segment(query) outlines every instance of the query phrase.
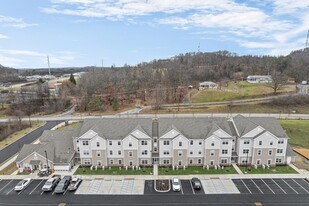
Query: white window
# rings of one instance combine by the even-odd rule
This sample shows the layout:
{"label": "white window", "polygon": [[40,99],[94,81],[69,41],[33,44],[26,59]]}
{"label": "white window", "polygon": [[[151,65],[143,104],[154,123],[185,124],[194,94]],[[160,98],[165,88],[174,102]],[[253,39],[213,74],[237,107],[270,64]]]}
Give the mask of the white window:
{"label": "white window", "polygon": [[243,154],[248,154],[249,153],[249,149],[243,149]]}
{"label": "white window", "polygon": [[112,141],[109,141],[109,145],[112,145]]}
{"label": "white window", "polygon": [[118,145],[121,145],[121,141],[118,141]]}
{"label": "white window", "polygon": [[101,155],[101,151],[97,151],[96,153],[97,157],[100,157]]}
{"label": "white window", "polygon": [[168,159],[164,159],[163,162],[163,164],[170,164],[170,161]]}
{"label": "white window", "polygon": [[169,145],[170,143],[170,141],[166,140],[164,140],[163,143],[163,145]]}
{"label": "white window", "polygon": [[200,159],[198,159],[198,164],[202,164],[202,160]]}
{"label": "white window", "polygon": [[193,164],[193,160],[191,159],[189,159],[189,164]]}
{"label": "white window", "polygon": [[222,150],[222,154],[228,154],[228,150],[227,149],[223,149],[225,150]]}
{"label": "white window", "polygon": [[202,151],[200,150],[199,149],[198,154],[202,154]]}
{"label": "white window", "polygon": [[179,145],[180,148],[182,146],[182,142],[180,140]]}
{"label": "white window", "polygon": [[280,158],[276,158],[276,163],[282,163],[282,159]]}
{"label": "white window", "polygon": [[132,166],[133,165],[133,161],[129,161],[129,166]]}
{"label": "white window", "polygon": [[262,145],[262,141],[259,141],[259,145]]}
{"label": "white window", "polygon": [[110,155],[113,155],[113,151],[111,150],[109,151]]}
{"label": "white window", "polygon": [[84,159],[84,164],[86,165],[90,165],[91,164],[90,159]]}
{"label": "white window", "polygon": [[221,143],[224,145],[228,145],[228,141],[226,140],[225,140]]}
{"label": "white window", "polygon": [[100,142],[96,142],[97,147],[100,147]]}
{"label": "white window", "polygon": [[283,152],[283,149],[277,149],[277,153],[280,154],[284,153]]}
{"label": "white window", "polygon": [[180,159],[178,162],[179,167],[180,166],[182,165],[182,161]]}
{"label": "white window", "polygon": [[83,145],[89,145],[89,142],[87,141],[82,141]]}
{"label": "white window", "polygon": [[269,150],[268,153],[268,155],[272,155],[272,150]]}
{"label": "white window", "polygon": [[122,160],[120,158],[118,161],[119,166],[120,165],[122,164]]}
{"label": "white window", "polygon": [[102,163],[99,159],[97,162],[98,167],[99,166],[103,165],[102,164]]}
{"label": "white window", "polygon": [[77,152],[80,152],[80,148],[78,146],[77,148]]}
{"label": "white window", "polygon": [[260,165],[261,164],[261,160],[258,159],[256,162],[257,165]]}
{"label": "white window", "polygon": [[193,140],[191,140],[190,143],[190,145],[193,145]]}
{"label": "white window", "polygon": [[149,164],[148,163],[148,160],[141,160],[141,163],[145,165]]}
{"label": "white window", "polygon": [[193,155],[193,150],[190,150],[190,155]]}
{"label": "white window", "polygon": [[129,147],[132,147],[132,142],[129,142]]}
{"label": "white window", "polygon": [[121,155],[121,150],[118,150],[118,155]]}
{"label": "white window", "polygon": [[202,141],[199,141],[199,145],[202,145]]}
{"label": "white window", "polygon": [[273,141],[270,141],[270,145],[272,146],[273,145]]}
{"label": "white window", "polygon": [[216,144],[213,142],[211,142],[211,146],[214,146]]}
{"label": "white window", "polygon": [[141,145],[147,145],[147,141],[143,140],[141,141]]}
{"label": "white window", "polygon": [[114,164],[114,163],[113,159],[110,159],[110,164]]}
{"label": "white window", "polygon": [[129,156],[132,157],[133,156],[133,152],[131,151],[129,151]]}
{"label": "white window", "polygon": [[214,156],[215,155],[215,151],[213,150],[210,151],[210,156]]}
{"label": "white window", "polygon": [[227,164],[227,159],[221,159],[221,163],[223,164]]}
{"label": "white window", "polygon": [[273,162],[272,161],[270,158],[267,162],[268,166],[269,165]]}
{"label": "white window", "polygon": [[142,155],[147,155],[148,154],[148,150],[142,150]]}
{"label": "white window", "polygon": [[84,150],[83,153],[85,155],[89,155],[89,153],[90,155],[89,150]]}
{"label": "white window", "polygon": [[244,144],[250,144],[250,140],[244,140]]}
{"label": "white window", "polygon": [[157,152],[157,147],[154,147],[154,152]]}
{"label": "white window", "polygon": [[284,140],[278,140],[278,144],[284,144]]}
{"label": "white window", "polygon": [[169,150],[164,150],[163,153],[165,155],[169,155],[170,154]]}
{"label": "white window", "polygon": [[214,165],[214,160],[210,160],[210,165]]}
{"label": "white window", "polygon": [[182,151],[178,151],[178,156],[181,157],[182,155]]}
{"label": "white window", "polygon": [[262,155],[262,151],[260,150],[258,150],[257,155],[260,155],[258,156]]}

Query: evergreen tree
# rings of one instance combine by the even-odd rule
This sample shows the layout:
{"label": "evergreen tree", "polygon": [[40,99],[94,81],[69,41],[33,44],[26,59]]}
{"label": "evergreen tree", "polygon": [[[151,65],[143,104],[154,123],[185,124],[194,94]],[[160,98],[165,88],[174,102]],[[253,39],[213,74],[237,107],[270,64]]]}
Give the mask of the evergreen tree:
{"label": "evergreen tree", "polygon": [[76,85],[76,81],[73,74],[71,74],[69,80],[72,84]]}

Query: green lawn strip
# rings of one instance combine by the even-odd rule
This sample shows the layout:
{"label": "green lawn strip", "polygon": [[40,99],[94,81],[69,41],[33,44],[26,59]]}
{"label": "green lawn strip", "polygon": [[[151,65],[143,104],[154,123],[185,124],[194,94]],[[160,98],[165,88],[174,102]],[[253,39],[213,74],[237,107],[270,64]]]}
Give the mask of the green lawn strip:
{"label": "green lawn strip", "polygon": [[289,166],[279,166],[271,167],[268,169],[264,169],[260,167],[259,167],[256,169],[252,167],[250,167],[246,168],[245,166],[241,166],[239,167],[244,174],[297,174],[297,173],[294,169]]}
{"label": "green lawn strip", "polygon": [[119,167],[111,167],[111,169],[107,168],[106,167],[104,171],[102,168],[95,170],[91,170],[90,167],[79,167],[74,174],[77,175],[151,175],[153,171],[153,169],[152,167],[146,168],[141,168],[141,170],[133,170],[131,169],[125,170],[125,168],[121,168],[121,170],[120,171]]}
{"label": "green lawn strip", "polygon": [[223,169],[218,169],[216,170],[212,168],[208,170],[207,169],[203,169],[203,167],[199,166],[190,166],[184,170],[179,168],[178,170],[173,170],[172,168],[168,168],[160,167],[159,170],[159,175],[181,175],[200,174],[237,174],[236,170],[232,167],[226,167]]}
{"label": "green lawn strip", "polygon": [[285,130],[290,139],[289,138],[289,143],[293,146],[298,146],[300,147],[309,149],[309,120],[279,120],[279,121],[281,125]]}

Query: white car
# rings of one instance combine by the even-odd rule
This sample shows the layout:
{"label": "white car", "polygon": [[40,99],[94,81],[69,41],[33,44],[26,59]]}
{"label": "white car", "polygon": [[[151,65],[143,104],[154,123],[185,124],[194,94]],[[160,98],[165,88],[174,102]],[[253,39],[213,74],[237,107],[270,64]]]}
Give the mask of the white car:
{"label": "white car", "polygon": [[172,181],[172,187],[173,191],[181,191],[181,184],[179,179],[177,178],[173,178]]}
{"label": "white car", "polygon": [[24,189],[30,184],[31,180],[31,178],[26,178],[22,180],[15,186],[14,190],[16,191],[20,191]]}

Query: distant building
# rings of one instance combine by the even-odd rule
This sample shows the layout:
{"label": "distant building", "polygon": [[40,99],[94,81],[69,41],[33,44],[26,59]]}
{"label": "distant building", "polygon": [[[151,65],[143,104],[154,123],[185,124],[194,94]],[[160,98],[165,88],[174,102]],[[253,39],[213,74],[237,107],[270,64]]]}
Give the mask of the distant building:
{"label": "distant building", "polygon": [[210,81],[204,81],[206,82],[199,83],[199,90],[208,89],[216,89],[218,86],[219,85],[215,83]]}
{"label": "distant building", "polygon": [[300,85],[299,83],[297,86],[298,92],[299,94],[308,95],[309,93],[309,85],[307,83],[309,82],[305,81],[302,81]]}
{"label": "distant building", "polygon": [[247,77],[247,82],[252,83],[268,83],[272,82],[272,79],[270,75],[252,75]]}

